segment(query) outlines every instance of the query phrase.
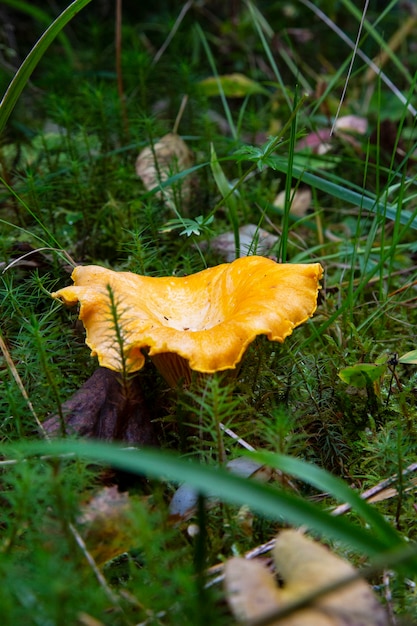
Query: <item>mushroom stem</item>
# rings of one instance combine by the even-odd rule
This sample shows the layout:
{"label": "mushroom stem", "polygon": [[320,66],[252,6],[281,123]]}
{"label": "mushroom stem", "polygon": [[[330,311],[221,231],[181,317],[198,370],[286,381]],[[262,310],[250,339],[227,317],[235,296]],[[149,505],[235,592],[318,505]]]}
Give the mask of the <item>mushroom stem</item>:
{"label": "mushroom stem", "polygon": [[188,385],[191,383],[192,371],[187,360],[175,353],[167,353],[154,354],[151,359],[158,370],[170,387],[175,388],[181,380],[184,385]]}

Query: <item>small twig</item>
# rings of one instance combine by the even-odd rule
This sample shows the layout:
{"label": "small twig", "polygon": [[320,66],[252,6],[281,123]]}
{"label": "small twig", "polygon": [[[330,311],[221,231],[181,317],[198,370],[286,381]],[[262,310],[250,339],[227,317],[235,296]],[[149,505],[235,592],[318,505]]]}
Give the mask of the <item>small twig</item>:
{"label": "small twig", "polygon": [[390,585],[390,571],[384,571],[383,576],[384,595],[386,603],[386,607],[388,616],[390,622],[390,626],[396,626],[397,622],[395,616],[392,604],[392,595]]}
{"label": "small twig", "polygon": [[115,57],[117,81],[117,87],[121,110],[121,113],[124,133],[126,137],[129,135],[129,128],[123,82],[122,61],[122,0],[116,0],[115,34]]}
{"label": "small twig", "polygon": [[[399,99],[402,104],[406,106],[409,113],[414,116],[417,116],[417,111],[408,100],[395,85],[377,65],[359,48],[355,52],[381,79],[386,85],[395,95]],[[355,44],[330,18],[309,0],[300,0],[303,4],[309,8],[346,43],[351,49],[355,49]]]}
{"label": "small twig", "polygon": [[58,252],[64,255],[67,260],[71,266],[75,268],[77,264],[68,253],[64,250],[59,248],[46,247],[42,247],[30,251],[19,257],[15,259],[6,266],[1,272],[4,273],[14,266],[19,264],[22,260],[36,253],[45,251]]}
{"label": "small twig", "polygon": [[[19,459],[9,459],[7,460],[1,460],[0,463],[0,467],[2,467],[14,465],[21,462],[21,460]],[[26,458],[22,461],[26,462]]]}
{"label": "small twig", "polygon": [[88,550],[84,541],[79,533],[73,524],[69,523],[68,527],[76,542],[85,557],[96,577],[99,583],[102,587],[109,599],[118,611],[122,610],[119,603],[119,599],[117,595],[112,591],[90,552]]}
{"label": "small twig", "polygon": [[160,59],[171,42],[175,35],[180,25],[186,14],[193,4],[193,0],[188,0],[183,6],[169,34],[165,41],[161,47],[156,53],[152,62],[152,65],[155,65]]}
{"label": "small twig", "polygon": [[6,362],[15,381],[22,395],[26,402],[30,412],[34,418],[37,425],[41,433],[46,440],[49,441],[49,438],[40,421],[36,413],[28,395],[25,388],[21,378],[14,363],[9,351],[0,332],[0,349]]}
{"label": "small twig", "polygon": [[252,452],[256,452],[255,448],[248,443],[237,435],[235,432],[228,428],[223,425],[225,424],[220,423],[220,428],[228,435],[236,441],[243,447],[248,450]]}
{"label": "small twig", "polygon": [[[376,284],[379,282],[384,281],[394,276],[401,276],[415,270],[415,266],[409,269],[405,269],[397,270],[393,272],[385,274],[381,277],[375,276],[370,279],[367,284],[372,285]],[[351,283],[346,280],[330,286],[326,287],[327,291],[337,290],[344,289]],[[388,294],[388,298],[391,298],[401,292],[412,287],[417,284],[417,281],[406,284],[405,286],[395,291]],[[352,281],[353,286],[358,286],[362,278],[357,278]],[[347,264],[338,264],[338,268],[345,269],[351,266]],[[329,231],[326,229],[326,235],[329,235]]]}
{"label": "small twig", "polygon": [[178,133],[179,124],[180,124],[182,117],[183,114],[188,101],[188,95],[184,95],[181,101],[180,107],[175,120],[172,132],[176,134]]}
{"label": "small twig", "polygon": [[359,47],[359,43],[366,14],[369,3],[369,0],[365,0],[365,5],[363,10],[355,43],[351,60],[342,93],[330,132],[330,136],[332,136],[335,128],[336,124],[346,93],[349,81],[352,71],[355,58]]}
{"label": "small twig", "polygon": [[[368,500],[382,491],[397,481],[397,475],[393,475],[364,492],[360,496],[363,500]],[[243,555],[245,559],[252,559],[271,551],[274,547],[275,543],[275,539],[273,539],[252,549]],[[207,583],[208,587],[221,582],[224,578],[224,563],[219,563],[207,569],[207,576],[216,576]],[[342,515],[351,509],[351,505],[349,503],[345,503],[332,510],[332,515]],[[417,470],[417,462],[410,465],[402,472],[403,476],[408,474]]]}
{"label": "small twig", "polygon": [[408,283],[405,285],[388,294],[388,297],[391,298],[391,297],[409,289],[412,287],[417,285],[417,280],[415,280],[410,283]]}
{"label": "small twig", "polygon": [[[66,453],[64,454],[42,455],[37,458],[42,461],[48,461],[52,459],[60,459],[75,458],[75,453]],[[0,467],[15,465],[19,463],[24,463],[28,462],[28,458],[13,458],[15,459],[0,460]]]}
{"label": "small twig", "polygon": [[[363,500],[368,500],[385,489],[390,486],[398,480],[398,475],[394,475],[382,481],[376,485],[362,493],[360,496]],[[351,509],[351,505],[349,503],[345,503],[333,509],[332,514],[337,516],[345,513]],[[413,463],[403,470],[402,477],[417,470],[417,463]]]}

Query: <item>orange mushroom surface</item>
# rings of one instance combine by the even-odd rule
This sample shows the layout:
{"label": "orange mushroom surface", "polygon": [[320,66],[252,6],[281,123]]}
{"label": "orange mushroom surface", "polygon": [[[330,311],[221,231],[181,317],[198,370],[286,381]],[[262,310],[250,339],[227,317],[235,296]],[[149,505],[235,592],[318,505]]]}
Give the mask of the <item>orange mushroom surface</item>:
{"label": "orange mushroom surface", "polygon": [[[99,266],[77,266],[72,273],[73,285],[52,293],[52,297],[59,298],[67,305],[81,304],[79,316],[87,330],[86,342],[102,366],[119,372],[123,361],[129,373],[143,368],[145,360],[144,351],[153,357],[170,384],[175,382],[180,372],[173,373],[170,381],[161,361],[174,369],[176,357],[182,357],[191,370],[208,373],[236,368],[248,346],[258,335],[265,334],[269,340],[281,342],[299,325],[306,321],[316,311],[319,282],[323,272],[321,264],[280,264],[261,256],[248,256],[184,277],[150,277],[110,270]],[[120,332],[117,339],[115,319]],[[120,333],[123,347],[123,355],[120,348]]]}

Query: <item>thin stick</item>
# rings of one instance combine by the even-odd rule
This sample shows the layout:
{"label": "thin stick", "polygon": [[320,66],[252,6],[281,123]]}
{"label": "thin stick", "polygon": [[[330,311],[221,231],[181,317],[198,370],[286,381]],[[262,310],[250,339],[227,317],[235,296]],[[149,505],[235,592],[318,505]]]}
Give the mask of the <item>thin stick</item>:
{"label": "thin stick", "polygon": [[160,59],[171,42],[175,35],[182,21],[186,14],[193,4],[193,0],[188,0],[184,5],[181,10],[167,38],[161,47],[157,52],[152,62],[152,65],[155,65]]}
{"label": "thin stick", "polygon": [[122,55],[122,0],[116,0],[115,34],[115,60],[116,64],[117,86],[118,94],[120,103],[123,128],[125,136],[128,136],[129,132],[129,128],[123,84],[122,61],[121,57]]}
{"label": "thin stick", "polygon": [[[367,490],[359,496],[364,500],[368,500],[390,486],[398,480],[398,475],[393,475]],[[336,516],[343,514],[351,509],[351,505],[349,503],[345,503],[333,509],[332,514]],[[403,470],[402,476],[407,476],[407,474],[417,471],[417,463],[413,463]]]}
{"label": "thin stick", "polygon": [[36,253],[44,251],[48,251],[62,253],[68,261],[71,266],[75,268],[77,264],[68,253],[64,250],[59,248],[46,247],[42,247],[30,251],[21,256],[15,259],[6,266],[2,271],[2,274],[9,270],[13,266],[18,264],[24,259]]}
{"label": "thin stick", "polygon": [[0,332],[0,349],[14,379],[22,395],[26,402],[30,412],[34,418],[37,425],[44,438],[49,441],[49,437],[45,430],[36,413],[28,395],[8,349]]}
{"label": "thin stick", "polygon": [[256,451],[254,447],[238,436],[235,432],[228,428],[223,425],[225,424],[220,423],[220,428],[228,435],[235,440],[243,447],[252,452]]}
{"label": "thin stick", "polygon": [[[64,453],[66,454],[54,455],[42,455],[38,457],[41,460],[62,459],[75,458],[75,453]],[[16,459],[0,460],[0,467],[8,466],[11,465],[15,465],[19,463],[25,463],[29,460],[26,458],[14,458]]]}
{"label": "thin stick", "polygon": [[94,573],[100,585],[101,585],[109,599],[112,603],[119,611],[121,610],[118,597],[111,589],[96,563],[93,557],[88,550],[84,541],[73,524],[69,523],[68,527],[76,542],[90,566]]}
{"label": "thin stick", "polygon": [[[377,65],[359,48],[355,52],[369,67],[371,67],[374,71],[401,102],[402,104],[406,106],[409,113],[414,116],[417,116],[417,111],[407,99],[399,90],[395,85]],[[309,0],[300,0],[303,4],[309,8],[346,43],[351,49],[355,49],[355,45],[347,35],[323,12]]]}
{"label": "thin stick", "polygon": [[172,132],[176,134],[178,133],[178,128],[182,118],[182,116],[188,101],[188,95],[184,95],[181,101],[181,104],[175,120]]}
{"label": "thin stick", "polygon": [[[397,480],[397,475],[393,475],[364,492],[360,496],[363,500],[368,500],[388,487]],[[275,543],[275,538],[265,543],[258,546],[246,552],[243,557],[250,560],[271,551],[274,547]],[[224,578],[224,563],[219,563],[207,569],[207,576],[216,576],[209,581],[208,580],[207,587],[221,582]],[[332,515],[342,515],[351,509],[351,504],[345,503],[331,510]],[[408,474],[417,470],[417,462],[412,464],[411,464],[402,472],[403,476]]]}
{"label": "thin stick", "polygon": [[389,617],[390,622],[390,626],[396,626],[397,623],[393,608],[392,599],[393,601],[390,585],[390,578],[391,574],[390,571],[384,571],[383,576],[383,583],[384,595],[386,603],[387,612]]}
{"label": "thin stick", "polygon": [[355,43],[351,60],[347,74],[343,90],[334,119],[330,132],[330,135],[332,135],[334,131],[336,123],[340,113],[341,108],[346,94],[347,88],[352,71],[355,58],[359,47],[359,43],[367,10],[369,4],[369,0],[365,0],[365,5],[362,14],[357,36]]}

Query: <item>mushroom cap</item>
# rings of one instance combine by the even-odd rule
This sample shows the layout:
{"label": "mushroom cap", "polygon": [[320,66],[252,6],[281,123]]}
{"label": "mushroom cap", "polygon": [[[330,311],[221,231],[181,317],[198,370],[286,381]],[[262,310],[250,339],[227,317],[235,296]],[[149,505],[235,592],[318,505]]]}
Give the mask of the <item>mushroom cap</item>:
{"label": "mushroom cap", "polygon": [[[321,264],[280,264],[261,256],[249,256],[183,277],[148,277],[126,272],[118,272],[98,266],[77,266],[72,273],[73,285],[53,293],[52,297],[59,298],[67,305],[81,304],[79,316],[87,330],[86,342],[102,366],[118,371],[122,370],[122,360],[128,371],[133,372],[142,368],[145,361],[143,350],[151,356],[169,353],[178,355],[187,361],[191,369],[205,374],[235,368],[248,346],[258,335],[265,334],[269,340],[281,342],[299,325],[306,321],[316,311],[319,282],[323,272]],[[116,335],[116,322],[122,338],[123,356]],[[110,293],[114,304],[112,311]]]}

